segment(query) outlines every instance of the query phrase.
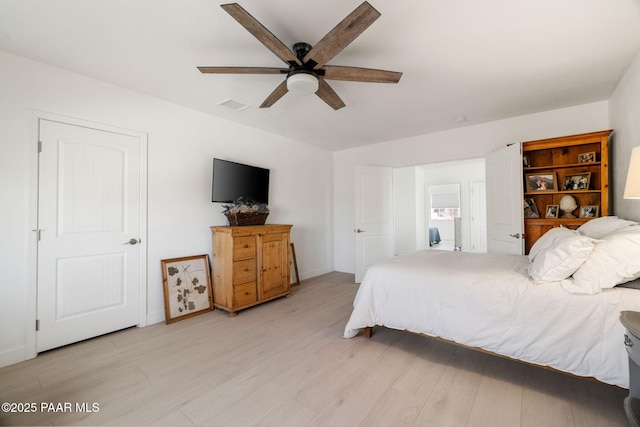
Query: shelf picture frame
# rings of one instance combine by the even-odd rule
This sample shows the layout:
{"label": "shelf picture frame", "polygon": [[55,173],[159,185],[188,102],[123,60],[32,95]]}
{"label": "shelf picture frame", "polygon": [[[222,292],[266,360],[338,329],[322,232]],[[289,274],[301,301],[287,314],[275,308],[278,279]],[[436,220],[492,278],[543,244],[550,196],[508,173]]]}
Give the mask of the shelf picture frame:
{"label": "shelf picture frame", "polygon": [[204,313],[213,310],[213,302],[209,262],[208,255],[199,255],[161,260],[162,276],[164,292],[165,312],[165,323],[168,324]]}
{"label": "shelf picture frame", "polygon": [[545,214],[545,218],[558,218],[559,209],[559,205],[547,205],[546,207]]}
{"label": "shelf picture frame", "polygon": [[564,191],[581,191],[588,190],[590,185],[591,172],[584,172],[582,173],[566,175],[564,179],[563,188]]}
{"label": "shelf picture frame", "polygon": [[535,202],[533,198],[525,198],[523,207],[524,211],[524,218],[539,218],[540,216]]}
{"label": "shelf picture frame", "polygon": [[542,193],[543,192],[557,192],[557,181],[555,172],[538,172],[536,173],[526,174],[527,191],[530,192]]}
{"label": "shelf picture frame", "polygon": [[596,153],[597,152],[593,151],[591,152],[579,153],[578,156],[578,163],[592,163],[596,162]]}
{"label": "shelf picture frame", "polygon": [[599,211],[599,206],[597,205],[585,205],[579,207],[579,217],[582,218],[593,218],[598,217]]}

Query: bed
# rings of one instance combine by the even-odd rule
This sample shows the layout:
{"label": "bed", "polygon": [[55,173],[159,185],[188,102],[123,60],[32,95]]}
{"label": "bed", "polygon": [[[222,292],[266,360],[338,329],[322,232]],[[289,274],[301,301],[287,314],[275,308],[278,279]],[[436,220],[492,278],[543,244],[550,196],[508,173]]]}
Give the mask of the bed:
{"label": "bed", "polygon": [[354,338],[362,329],[380,326],[432,336],[522,361],[585,377],[591,377],[608,384],[629,388],[628,360],[624,342],[624,328],[619,321],[620,311],[640,311],[640,236],[640,224],[612,217],[604,221],[591,220],[594,224],[581,230],[551,229],[533,246],[528,256],[423,250],[395,257],[373,266],[367,271],[354,300],[354,308],[344,331],[344,338]]}
{"label": "bed", "polygon": [[441,240],[438,227],[430,227],[429,230],[429,246],[431,246],[435,244],[440,244]]}

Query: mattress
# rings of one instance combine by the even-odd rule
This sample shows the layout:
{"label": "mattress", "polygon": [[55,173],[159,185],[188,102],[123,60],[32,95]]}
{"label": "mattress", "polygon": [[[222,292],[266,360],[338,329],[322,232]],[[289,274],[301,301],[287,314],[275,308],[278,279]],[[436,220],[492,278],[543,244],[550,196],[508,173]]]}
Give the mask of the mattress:
{"label": "mattress", "polygon": [[586,377],[593,377],[605,383],[629,388],[628,360],[624,344],[624,328],[618,319],[622,310],[640,311],[640,291],[627,287],[618,287],[593,295],[573,295],[562,289],[559,282],[536,284],[529,278],[527,271],[530,262],[526,256],[424,250],[395,257],[373,266],[367,271],[354,300],[354,308],[344,331],[344,338],[355,337],[361,328],[377,325],[439,337],[468,346],[477,347],[504,356]]}

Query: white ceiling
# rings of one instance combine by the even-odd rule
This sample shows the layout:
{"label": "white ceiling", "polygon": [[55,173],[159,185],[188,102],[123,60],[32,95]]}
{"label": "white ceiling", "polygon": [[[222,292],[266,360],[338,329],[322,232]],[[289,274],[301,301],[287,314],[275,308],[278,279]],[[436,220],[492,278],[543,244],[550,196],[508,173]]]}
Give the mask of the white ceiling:
{"label": "white ceiling", "polygon": [[[283,63],[212,0],[0,0],[0,49],[180,104],[200,111],[332,150],[339,150],[542,111],[609,99],[619,80],[640,49],[640,0],[369,0],[382,16],[328,64],[355,66],[404,72],[399,84],[328,81],[347,106],[336,112],[314,95],[287,94],[270,109],[257,108],[285,76],[273,75],[204,75],[195,66],[250,66],[283,67]],[[240,0],[240,4],[287,46],[302,41],[315,44],[362,1]],[[228,98],[250,106],[239,112],[217,104]]]}

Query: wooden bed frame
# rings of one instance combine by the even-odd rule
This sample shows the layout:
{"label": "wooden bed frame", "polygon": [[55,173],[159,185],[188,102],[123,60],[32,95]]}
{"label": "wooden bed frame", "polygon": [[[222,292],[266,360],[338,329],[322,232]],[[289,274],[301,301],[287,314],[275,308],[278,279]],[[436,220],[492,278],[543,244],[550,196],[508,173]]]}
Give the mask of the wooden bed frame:
{"label": "wooden bed frame", "polygon": [[[618,386],[605,383],[602,382],[593,377],[588,377],[580,376],[550,367],[524,361],[489,351],[478,347],[472,347],[439,337],[408,331],[404,331],[423,337],[436,340],[442,342],[463,348],[480,352],[489,355],[498,357],[509,360],[515,361],[527,365],[548,370],[549,371],[558,373],[572,377],[609,386],[622,390],[627,390]],[[373,326],[368,326],[363,329],[364,337],[370,339],[373,335]]]}

